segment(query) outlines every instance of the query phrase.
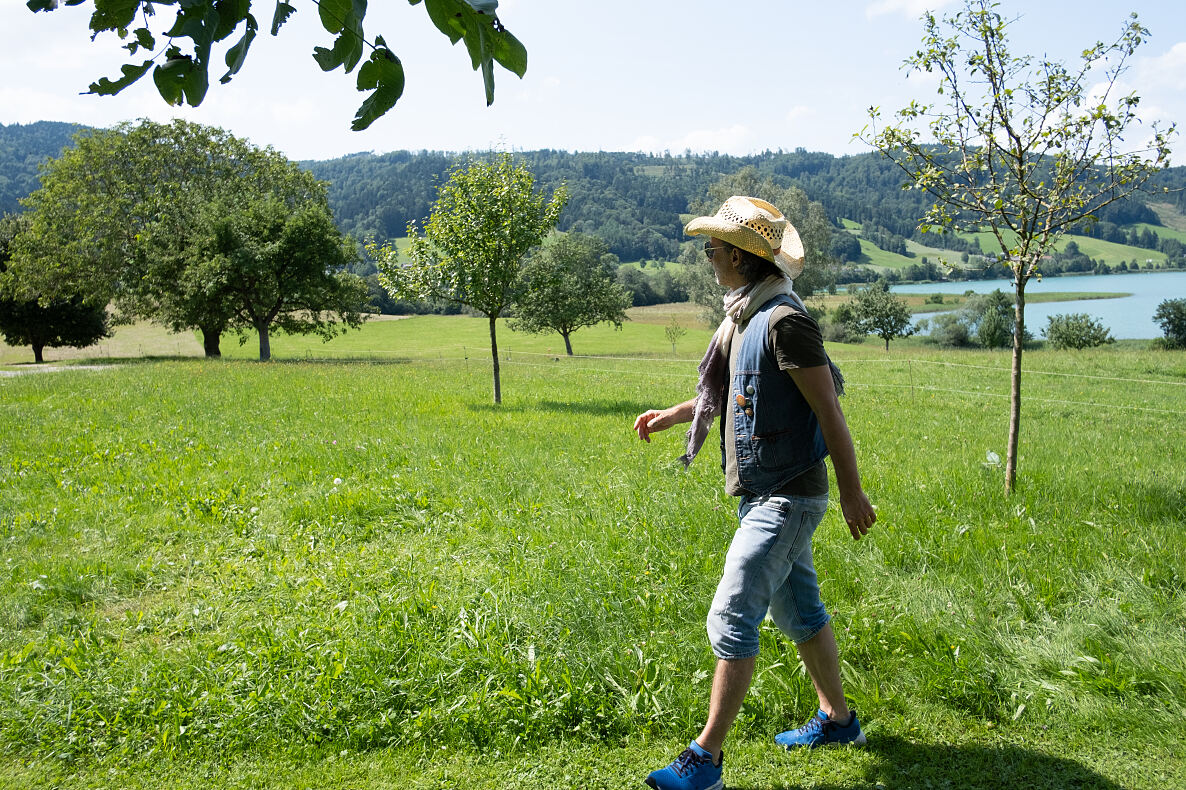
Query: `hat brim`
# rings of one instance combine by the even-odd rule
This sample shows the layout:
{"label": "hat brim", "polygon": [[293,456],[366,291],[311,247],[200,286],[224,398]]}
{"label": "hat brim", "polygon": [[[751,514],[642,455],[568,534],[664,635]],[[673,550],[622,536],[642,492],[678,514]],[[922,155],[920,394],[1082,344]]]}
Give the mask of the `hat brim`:
{"label": "hat brim", "polygon": [[800,237],[796,229],[788,222],[784,229],[781,247],[775,255],[775,262],[791,280],[797,279],[803,271],[805,256],[804,248]]}

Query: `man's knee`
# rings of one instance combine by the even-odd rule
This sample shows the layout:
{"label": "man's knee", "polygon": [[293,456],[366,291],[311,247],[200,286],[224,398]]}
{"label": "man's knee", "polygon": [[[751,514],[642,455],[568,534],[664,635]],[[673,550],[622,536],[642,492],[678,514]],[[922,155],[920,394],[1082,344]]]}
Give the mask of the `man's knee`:
{"label": "man's knee", "polygon": [[771,607],[770,614],[775,623],[786,637],[797,645],[801,644],[813,638],[829,623],[831,618],[822,602],[807,612],[799,612],[790,607],[774,602]]}
{"label": "man's knee", "polygon": [[748,623],[744,619],[714,605],[709,611],[706,622],[706,628],[710,644],[714,654],[718,659],[733,660],[751,658],[759,654],[759,638],[757,625]]}

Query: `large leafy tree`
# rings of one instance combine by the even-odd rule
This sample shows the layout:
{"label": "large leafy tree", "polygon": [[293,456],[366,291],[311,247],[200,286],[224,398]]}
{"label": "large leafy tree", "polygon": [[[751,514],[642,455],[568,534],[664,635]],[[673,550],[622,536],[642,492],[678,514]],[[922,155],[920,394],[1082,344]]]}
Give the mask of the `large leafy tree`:
{"label": "large leafy tree", "polygon": [[[48,164],[42,176],[42,187],[25,200],[30,229],[18,237],[20,280],[44,299],[85,292],[93,303],[115,303],[122,319],[145,316],[174,330],[200,329],[207,356],[219,356],[221,335],[229,329],[254,329],[255,323],[243,317],[227,277],[237,270],[212,271],[211,224],[261,202],[276,201],[293,214],[308,206],[328,213],[325,186],[274,150],[258,148],[219,129],[176,120],[171,125],[148,122],[79,134],[76,145]],[[326,230],[331,247],[342,242],[336,230]],[[332,298],[322,309],[333,310],[341,305]],[[337,266],[337,257],[326,257],[326,267]],[[310,304],[292,310],[316,309]]]}
{"label": "large leafy tree", "polygon": [[183,271],[183,289],[190,292],[208,291],[229,315],[229,324],[240,331],[250,328],[258,334],[260,361],[271,359],[270,337],[273,329],[292,334],[316,334],[328,340],[347,327],[360,326],[368,295],[364,280],[345,271],[357,255],[353,242],[342,237],[325,202],[308,202],[292,207],[276,195],[262,195],[248,202],[238,201],[230,206],[216,202],[205,206],[195,250],[197,261]]}
{"label": "large leafy tree", "polygon": [[1011,53],[1008,38],[1009,24],[990,0],[965,0],[963,9],[940,20],[927,12],[921,48],[905,62],[911,70],[937,75],[940,100],[934,104],[912,103],[897,112],[895,122],[880,129],[880,110],[871,107],[872,125],[859,135],[900,166],[911,184],[934,200],[919,226],[925,230],[990,231],[999,247],[1000,262],[1012,272],[1015,285],[1010,415],[1005,484],[1007,494],[1015,489],[1020,425],[1025,286],[1039,271],[1039,263],[1064,231],[1093,217],[1101,208],[1140,189],[1158,170],[1168,166],[1173,128],[1142,127],[1139,139],[1133,139],[1140,99],[1135,93],[1121,94],[1120,80],[1129,59],[1149,34],[1133,14],[1112,44],[1097,43],[1084,49],[1076,66]]}
{"label": "large leafy tree", "polygon": [[205,289],[195,291],[178,287],[182,271],[193,263],[193,246],[203,205],[224,197],[268,188],[267,179],[280,155],[260,150],[222,130],[176,120],[171,124],[122,124],[110,130],[89,130],[76,136],[74,145],[44,167],[40,187],[23,201],[31,228],[20,237],[22,279],[46,297],[87,292],[95,302],[114,301],[122,320],[147,316],[176,330],[200,329],[208,356],[218,356],[220,337],[229,322],[229,312]]}
{"label": "large leafy tree", "polygon": [[563,337],[567,354],[572,355],[571,334],[581,328],[608,321],[619,327],[626,318],[625,311],[631,304],[630,294],[617,282],[615,272],[616,257],[609,253],[606,243],[596,236],[570,232],[544,245],[539,252],[528,259],[523,272],[523,293],[517,304],[517,318],[510,323],[512,329],[536,333],[555,331]]}
{"label": "large leafy tree", "polygon": [[550,198],[534,189],[534,176],[526,166],[516,163],[510,154],[498,154],[491,159],[454,167],[447,182],[441,186],[422,235],[415,221],[408,224],[408,264],[399,264],[397,250],[390,245],[373,249],[381,282],[395,298],[460,304],[484,315],[488,318],[493,368],[494,403],[501,403],[500,372],[495,321],[517,303],[522,291],[523,257],[553,229],[567,198],[563,185],[555,190]]}
{"label": "large leafy tree", "polygon": [[[118,35],[131,56],[146,53],[122,66],[119,77],[98,79],[89,86],[89,93],[104,95],[117,94],[152,71],[153,80],[162,98],[171,105],[201,105],[209,87],[211,66],[217,67],[216,52],[221,50],[226,69],[219,82],[228,83],[243,66],[260,27],[253,10],[271,12],[270,33],[275,37],[299,5],[316,8],[322,25],[333,40],[329,47],[315,46],[312,56],[324,72],[340,68],[348,74],[358,67],[356,89],[369,94],[357,112],[351,128],[362,131],[393,107],[403,93],[405,77],[402,63],[381,35],[369,40],[364,30],[367,0],[278,0],[274,6],[261,0],[94,0],[90,26],[94,38],[106,32]],[[495,61],[522,78],[526,71],[527,53],[522,44],[504,28],[496,14],[497,0],[423,0],[431,22],[455,44],[463,40],[474,69],[482,72],[487,105],[493,102]],[[88,0],[26,0],[33,12],[88,4]],[[171,19],[159,11],[161,5],[178,7]],[[408,0],[414,6],[422,0]]]}
{"label": "large leafy tree", "polygon": [[13,240],[28,222],[17,214],[0,217],[0,332],[8,345],[19,346],[28,345],[32,347],[36,363],[44,362],[43,348],[68,346],[79,348],[90,346],[109,334],[107,310],[104,304],[90,301],[84,296],[60,296],[47,300],[41,299],[39,294],[22,287],[9,268],[14,246]]}
{"label": "large leafy tree", "polygon": [[891,339],[913,335],[915,331],[910,310],[905,301],[893,295],[884,283],[874,283],[859,291],[852,305],[853,315],[857,327],[866,334],[874,334],[883,339],[887,353]]}

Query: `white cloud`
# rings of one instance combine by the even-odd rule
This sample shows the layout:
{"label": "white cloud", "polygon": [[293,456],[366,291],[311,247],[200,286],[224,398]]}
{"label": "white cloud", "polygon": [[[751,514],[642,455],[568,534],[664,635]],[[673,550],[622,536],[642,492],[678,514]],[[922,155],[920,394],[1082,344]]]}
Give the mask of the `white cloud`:
{"label": "white cloud", "polygon": [[[516,81],[509,83],[509,88],[498,88],[502,91],[509,91],[508,101],[524,104],[543,104],[554,103],[561,92],[563,83],[558,76],[549,76],[542,79],[530,82]],[[501,108],[502,94],[494,106]]]}
{"label": "white cloud", "polygon": [[926,11],[937,11],[950,4],[950,0],[876,0],[866,7],[865,15],[868,20],[879,16],[897,14],[904,16],[912,20],[917,20]]}
{"label": "white cloud", "polygon": [[802,105],[796,105],[787,109],[784,116],[784,120],[787,124],[794,125],[809,122],[818,117],[819,113],[815,108]]}
{"label": "white cloud", "polygon": [[1159,56],[1138,59],[1134,65],[1135,83],[1153,87],[1158,90],[1186,92],[1186,41],[1175,43],[1168,51]]}
{"label": "white cloud", "polygon": [[754,135],[750,127],[742,124],[736,124],[726,128],[710,130],[704,129],[691,131],[681,136],[662,141],[654,136],[642,136],[635,139],[628,150],[647,150],[654,151],[669,150],[673,153],[681,153],[686,150],[697,152],[717,151],[723,153],[742,155],[749,153],[755,145]]}

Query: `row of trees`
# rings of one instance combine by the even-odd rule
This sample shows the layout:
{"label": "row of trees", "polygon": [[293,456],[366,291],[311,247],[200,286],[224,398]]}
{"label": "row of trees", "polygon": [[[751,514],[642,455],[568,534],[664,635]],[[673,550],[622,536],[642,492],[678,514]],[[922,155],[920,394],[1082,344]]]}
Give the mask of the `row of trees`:
{"label": "row of trees", "polygon": [[[1002,349],[1009,346],[1016,331],[1014,305],[1011,297],[998,289],[986,294],[965,293],[966,298],[961,308],[912,323],[912,315],[906,302],[889,292],[888,283],[883,280],[858,290],[854,299],[831,310],[819,309],[813,310],[827,340],[835,342],[861,342],[866,335],[873,334],[883,339],[888,352],[890,340],[929,331],[926,341],[945,348],[978,347],[988,349]],[[1116,342],[1109,330],[1098,320],[1084,313],[1050,315],[1042,334],[1053,349],[1084,349]],[[1162,327],[1165,336],[1158,341],[1162,348],[1186,348],[1186,299],[1171,299],[1160,303],[1152,319]],[[1027,345],[1033,341],[1032,333],[1025,331],[1024,341]],[[928,301],[943,302],[942,294],[934,294]]]}
{"label": "row of trees", "polygon": [[113,308],[117,322],[147,317],[175,331],[200,330],[207,356],[219,356],[222,335],[227,332],[258,332],[260,360],[270,359],[270,332],[315,333],[327,338],[363,322],[366,297],[365,283],[346,269],[357,256],[356,245],[338,231],[328,206],[325,185],[274,150],[258,148],[223,131],[182,121],[166,125],[149,122],[81,133],[75,145],[43,170],[40,188],[23,201],[26,211],[13,237],[0,291],[12,302],[85,304],[89,309]]}
{"label": "row of trees", "polygon": [[[367,281],[350,270],[363,268],[357,244],[336,229],[322,182],[271,149],[259,149],[218,129],[177,121],[168,126],[149,122],[81,134],[75,145],[44,170],[41,188],[24,201],[27,211],[0,224],[0,325],[10,342],[33,344],[38,362],[44,345],[88,345],[106,334],[108,304],[119,322],[147,317],[176,331],[200,330],[208,357],[219,356],[223,333],[258,333],[260,360],[269,360],[271,332],[314,333],[329,338],[361,323],[367,308]],[[496,402],[500,398],[495,321],[513,314],[513,328],[530,332],[557,331],[572,354],[571,335],[579,328],[609,320],[620,326],[632,296],[616,279],[616,259],[598,237],[575,233],[557,235],[542,246],[567,198],[562,186],[548,199],[535,192],[532,172],[508,154],[454,168],[421,232],[416,223],[408,224],[410,262],[402,264],[394,246],[370,246],[377,277],[389,299],[452,305],[482,313],[490,319]]]}
{"label": "row of trees", "polygon": [[368,246],[377,263],[379,280],[394,298],[458,304],[487,317],[491,347],[494,403],[501,403],[501,384],[497,337],[497,318],[514,312],[513,328],[531,332],[557,331],[563,336],[568,354],[572,354],[570,335],[579,328],[609,321],[620,327],[630,302],[628,294],[616,282],[606,244],[595,237],[572,233],[553,240],[529,256],[554,228],[568,196],[562,184],[549,195],[536,191],[532,171],[507,153],[454,167],[421,230],[416,222],[408,223],[408,262],[401,262],[397,248],[390,244]]}

